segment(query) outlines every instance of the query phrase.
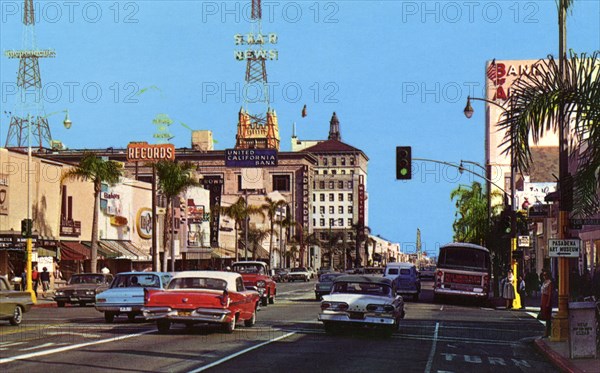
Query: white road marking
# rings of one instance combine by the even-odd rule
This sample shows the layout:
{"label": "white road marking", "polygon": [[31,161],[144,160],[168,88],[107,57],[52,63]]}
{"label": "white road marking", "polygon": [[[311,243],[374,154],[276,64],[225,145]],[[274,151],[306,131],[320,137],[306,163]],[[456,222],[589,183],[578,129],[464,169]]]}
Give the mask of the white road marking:
{"label": "white road marking", "polygon": [[432,347],[429,355],[427,364],[425,369],[425,373],[430,373],[432,368],[433,360],[435,356],[435,351],[436,351],[438,335],[439,328],[439,324],[440,323],[436,322],[435,331],[434,331]]}
{"label": "white road marking", "polygon": [[443,304],[440,308],[440,311],[443,311],[444,307]]}
{"label": "white road marking", "polygon": [[79,336],[89,338],[97,338],[101,336],[100,334],[81,333],[79,332],[59,331],[55,332],[48,332],[45,334],[54,336],[59,335],[68,335]]}
{"label": "white road marking", "polygon": [[14,346],[26,343],[24,342],[0,342],[0,347],[7,347]]}
{"label": "white road marking", "polygon": [[288,337],[292,335],[296,334],[296,332],[291,332],[273,339],[271,339],[259,344],[237,352],[214,362],[205,366],[199,368],[195,370],[190,371],[187,373],[197,373],[221,364],[234,358],[241,355],[261,347]]}
{"label": "white road marking", "polygon": [[[529,315],[536,319],[537,319],[537,317],[538,313],[532,312],[525,312]],[[539,320],[538,320],[541,324],[545,325],[545,321]]]}
{"label": "white road marking", "polygon": [[20,351],[29,351],[38,349],[47,347],[52,346],[55,344],[51,342],[50,342],[48,343],[47,343],[31,347],[27,348],[20,349]]}
{"label": "white road marking", "polygon": [[15,356],[7,358],[0,359],[0,364],[3,364],[26,359],[53,354],[76,349],[89,346],[102,344],[114,341],[117,341],[131,338],[140,336],[145,334],[154,333],[156,330],[150,330],[148,331],[126,335],[118,337],[113,337],[102,340],[77,344],[53,349],[20,355]]}

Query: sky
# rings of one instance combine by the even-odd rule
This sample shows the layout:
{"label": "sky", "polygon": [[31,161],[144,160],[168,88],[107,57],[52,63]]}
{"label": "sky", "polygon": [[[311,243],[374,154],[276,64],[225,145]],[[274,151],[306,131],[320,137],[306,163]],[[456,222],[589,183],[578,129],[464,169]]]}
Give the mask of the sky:
{"label": "sky", "polygon": [[[485,65],[487,60],[540,59],[558,52],[556,1],[308,1],[263,1],[262,33],[277,33],[278,60],[267,62],[268,79],[272,88],[271,107],[278,113],[282,151],[289,151],[293,122],[300,139],[326,139],[332,112],[337,112],[343,141],[362,150],[369,157],[368,176],[369,225],[373,233],[400,244],[405,253],[414,251],[417,228],[421,231],[423,250],[435,256],[440,245],[451,242],[455,208],[449,196],[452,189],[480,180],[467,173],[459,175],[454,168],[419,162],[413,165],[413,180],[395,181],[395,146],[412,146],[412,156],[456,163],[462,159],[484,164],[484,105],[474,102],[475,116],[469,120],[462,115],[467,96],[484,97]],[[235,35],[251,32],[249,17],[250,1],[35,1],[37,48],[56,50],[56,58],[40,60],[44,103],[53,136],[71,149],[125,147],[129,141],[152,141],[157,128],[151,123],[157,114],[167,114],[175,121],[169,130],[177,147],[190,147],[191,128],[212,130],[217,150],[234,147],[238,110],[243,106],[245,63],[234,59]],[[600,50],[600,2],[596,0],[576,0],[568,17],[568,47],[578,53]],[[23,1],[0,0],[0,50],[21,49]],[[13,111],[18,61],[1,56],[0,142],[4,144],[9,124],[4,111]],[[73,125],[68,131],[61,125],[68,108]],[[301,118],[302,105],[307,105],[307,117]]]}

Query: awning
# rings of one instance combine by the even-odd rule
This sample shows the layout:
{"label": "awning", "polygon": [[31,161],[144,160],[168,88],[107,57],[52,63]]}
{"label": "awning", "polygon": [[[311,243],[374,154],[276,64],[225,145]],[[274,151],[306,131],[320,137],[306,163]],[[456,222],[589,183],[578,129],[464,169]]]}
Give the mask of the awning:
{"label": "awning", "polygon": [[[98,252],[98,259],[109,259],[118,257],[119,253],[118,252],[106,247],[102,245],[100,239],[98,242],[97,254]],[[90,251],[91,249],[91,241],[82,241],[81,243],[86,246]]]}
{"label": "awning", "polygon": [[131,242],[129,241],[120,241],[120,244],[124,246],[128,251],[136,255],[137,255],[139,260],[147,261],[151,261],[152,259],[151,253],[143,249],[138,247]]}
{"label": "awning", "polygon": [[60,259],[69,261],[74,260],[85,260],[90,258],[91,254],[90,249],[84,245],[78,242],[74,241],[59,241],[60,253]]}
{"label": "awning", "polygon": [[109,258],[120,259],[124,259],[135,260],[139,257],[127,250],[124,246],[119,244],[119,241],[115,240],[100,240],[99,243],[101,248],[105,251],[111,251]]}
{"label": "awning", "polygon": [[186,252],[185,255],[186,260],[206,260],[211,259],[211,253],[209,252]]}

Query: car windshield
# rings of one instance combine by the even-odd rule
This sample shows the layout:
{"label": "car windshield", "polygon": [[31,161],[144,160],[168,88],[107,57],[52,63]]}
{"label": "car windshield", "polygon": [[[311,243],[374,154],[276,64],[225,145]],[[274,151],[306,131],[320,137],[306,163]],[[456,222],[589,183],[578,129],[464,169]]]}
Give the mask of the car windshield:
{"label": "car windshield", "polygon": [[341,274],[328,273],[320,276],[319,281],[322,282],[333,282],[335,278],[340,276]]}
{"label": "car windshield", "polygon": [[104,281],[104,276],[100,275],[73,275],[69,281],[69,284],[102,284]]}
{"label": "car windshield", "polygon": [[341,293],[362,294],[384,296],[389,296],[391,293],[391,289],[388,285],[379,283],[361,282],[336,282],[333,288],[332,293]]}
{"label": "car windshield", "polygon": [[299,268],[293,268],[292,267],[291,272],[304,272],[308,271],[306,269],[302,267],[297,267]]}
{"label": "car windshield", "polygon": [[160,281],[158,276],[153,274],[152,275],[144,274],[120,274],[116,276],[116,277],[111,286],[111,288],[143,287],[160,287]]}
{"label": "car windshield", "polygon": [[169,282],[168,289],[204,289],[219,290],[223,290],[227,289],[227,283],[225,280],[212,278],[186,277],[179,278],[174,278]]}
{"label": "car windshield", "polygon": [[233,266],[233,270],[241,274],[265,274],[265,271],[263,266],[262,265],[254,264],[239,264]]}

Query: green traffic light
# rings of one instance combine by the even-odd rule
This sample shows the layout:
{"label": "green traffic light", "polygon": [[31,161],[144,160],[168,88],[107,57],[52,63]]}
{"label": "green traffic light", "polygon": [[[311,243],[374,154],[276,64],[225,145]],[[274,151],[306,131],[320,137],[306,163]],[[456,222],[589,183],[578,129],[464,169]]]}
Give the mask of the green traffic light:
{"label": "green traffic light", "polygon": [[405,176],[406,174],[407,176],[408,170],[406,168],[402,168],[400,171],[401,175]]}

